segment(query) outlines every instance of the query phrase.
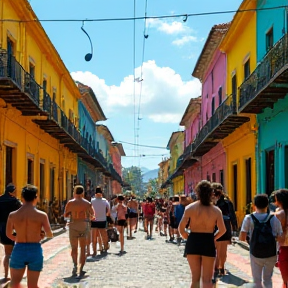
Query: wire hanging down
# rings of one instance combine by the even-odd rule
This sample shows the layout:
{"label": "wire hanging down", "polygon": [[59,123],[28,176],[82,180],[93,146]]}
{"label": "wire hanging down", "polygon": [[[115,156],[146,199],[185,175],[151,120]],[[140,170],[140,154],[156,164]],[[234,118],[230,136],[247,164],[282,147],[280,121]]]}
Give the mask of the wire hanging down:
{"label": "wire hanging down", "polygon": [[85,56],[85,60],[88,62],[92,59],[93,55],[93,47],[91,39],[88,33],[85,31],[84,26],[84,21],[82,21],[82,25],[81,29],[87,36],[90,42],[91,48],[91,53],[87,53]]}

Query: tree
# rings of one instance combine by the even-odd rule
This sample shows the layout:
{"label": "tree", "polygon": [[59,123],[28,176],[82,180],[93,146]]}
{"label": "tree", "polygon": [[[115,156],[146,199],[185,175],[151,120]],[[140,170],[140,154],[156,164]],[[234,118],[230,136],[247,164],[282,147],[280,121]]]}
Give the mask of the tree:
{"label": "tree", "polygon": [[159,191],[158,178],[154,178],[156,179],[150,179],[147,185],[147,187],[148,195],[153,198],[156,198],[154,197],[158,196]]}
{"label": "tree", "polygon": [[141,169],[135,166],[130,166],[132,167],[124,168],[122,170],[122,177],[124,181],[125,182],[131,186],[132,193],[139,196],[143,196],[143,195],[145,192],[143,182],[143,176],[141,170]]}

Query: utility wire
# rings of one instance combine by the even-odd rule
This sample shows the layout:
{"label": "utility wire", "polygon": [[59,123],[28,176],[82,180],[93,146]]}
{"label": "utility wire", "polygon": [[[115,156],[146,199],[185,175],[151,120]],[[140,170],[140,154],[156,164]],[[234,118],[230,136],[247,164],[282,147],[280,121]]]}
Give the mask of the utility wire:
{"label": "utility wire", "polygon": [[117,141],[117,142],[126,144],[131,145],[136,145],[142,147],[152,148],[157,149],[163,149],[167,150],[167,148],[165,147],[154,146],[146,145],[135,144],[133,143],[122,141]]}
{"label": "utility wire", "polygon": [[89,18],[83,19],[35,19],[27,20],[5,19],[0,19],[0,22],[17,22],[21,23],[26,22],[95,22],[118,21],[129,21],[133,20],[154,19],[179,18],[181,17],[187,19],[188,17],[207,16],[211,15],[228,14],[235,13],[252,12],[268,10],[272,10],[286,8],[288,7],[287,5],[280,5],[282,6],[268,7],[249,9],[230,10],[222,11],[203,12],[197,13],[178,14],[170,15],[148,16],[131,17],[115,18],[95,18],[87,19]]}

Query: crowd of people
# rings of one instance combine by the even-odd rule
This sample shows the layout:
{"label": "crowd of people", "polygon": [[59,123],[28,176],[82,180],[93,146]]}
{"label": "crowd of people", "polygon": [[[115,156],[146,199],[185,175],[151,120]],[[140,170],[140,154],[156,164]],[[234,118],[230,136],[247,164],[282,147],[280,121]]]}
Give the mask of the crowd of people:
{"label": "crowd of people", "polygon": [[[189,197],[185,195],[175,195],[169,199],[148,197],[139,202],[134,195],[125,196],[121,194],[113,195],[111,199],[105,199],[101,187],[97,187],[93,197],[86,198],[83,185],[75,185],[73,193],[73,199],[67,202],[63,216],[68,222],[73,266],[72,271],[72,277],[81,277],[85,276],[84,266],[88,256],[94,257],[107,254],[111,242],[120,241],[119,257],[125,254],[125,229],[127,240],[131,239],[141,225],[146,234],[145,240],[153,240],[153,233],[157,233],[161,237],[165,237],[165,242],[177,244],[185,243],[184,257],[186,257],[191,271],[192,279],[191,288],[199,288],[201,282],[203,288],[213,287],[216,279],[226,274],[225,263],[227,259],[227,246],[231,244],[232,236],[240,231],[239,240],[248,242],[250,246],[250,264],[255,287],[272,288],[272,277],[274,266],[279,267],[283,281],[283,288],[288,288],[288,190],[284,189],[274,191],[269,198],[266,194],[257,194],[254,199],[254,212],[246,215],[239,229],[233,204],[220,183],[211,183],[203,179],[197,186],[194,193]],[[5,278],[8,278],[10,266],[11,288],[18,288],[27,266],[27,283],[29,288],[36,288],[40,273],[43,267],[43,256],[40,241],[46,237],[53,237],[49,221],[46,213],[36,209],[38,192],[37,187],[29,184],[21,190],[21,203],[16,197],[16,188],[13,184],[9,184],[0,199],[0,236],[5,252],[3,262]],[[273,213],[268,210],[271,203],[277,207]]]}

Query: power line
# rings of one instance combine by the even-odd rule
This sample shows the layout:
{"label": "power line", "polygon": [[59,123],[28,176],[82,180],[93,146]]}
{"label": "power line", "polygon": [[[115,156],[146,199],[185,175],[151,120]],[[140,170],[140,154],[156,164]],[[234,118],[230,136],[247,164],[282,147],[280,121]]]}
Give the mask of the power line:
{"label": "power line", "polygon": [[87,19],[89,18],[83,19],[33,19],[27,20],[5,19],[0,19],[0,22],[17,22],[21,23],[26,22],[96,22],[119,21],[125,21],[149,19],[157,19],[176,18],[180,18],[180,17],[184,18],[185,22],[187,21],[188,17],[206,16],[224,14],[251,12],[280,9],[288,7],[287,5],[280,5],[282,6],[268,7],[259,8],[245,9],[234,10],[218,11],[206,12],[194,13],[178,14],[170,15],[148,16],[131,17],[115,18],[95,18]]}
{"label": "power line", "polygon": [[170,155],[168,154],[150,154],[152,155],[148,154],[138,154],[140,155],[131,156],[133,155],[127,156],[128,155],[122,157],[124,157],[133,158],[131,157],[135,158],[139,158],[137,157],[142,158],[147,158],[158,157],[162,157]]}
{"label": "power line", "polygon": [[154,146],[146,145],[135,144],[133,143],[122,141],[117,141],[117,142],[126,144],[130,145],[134,145],[142,147],[152,148],[157,149],[163,149],[167,150],[167,148],[165,147]]}

